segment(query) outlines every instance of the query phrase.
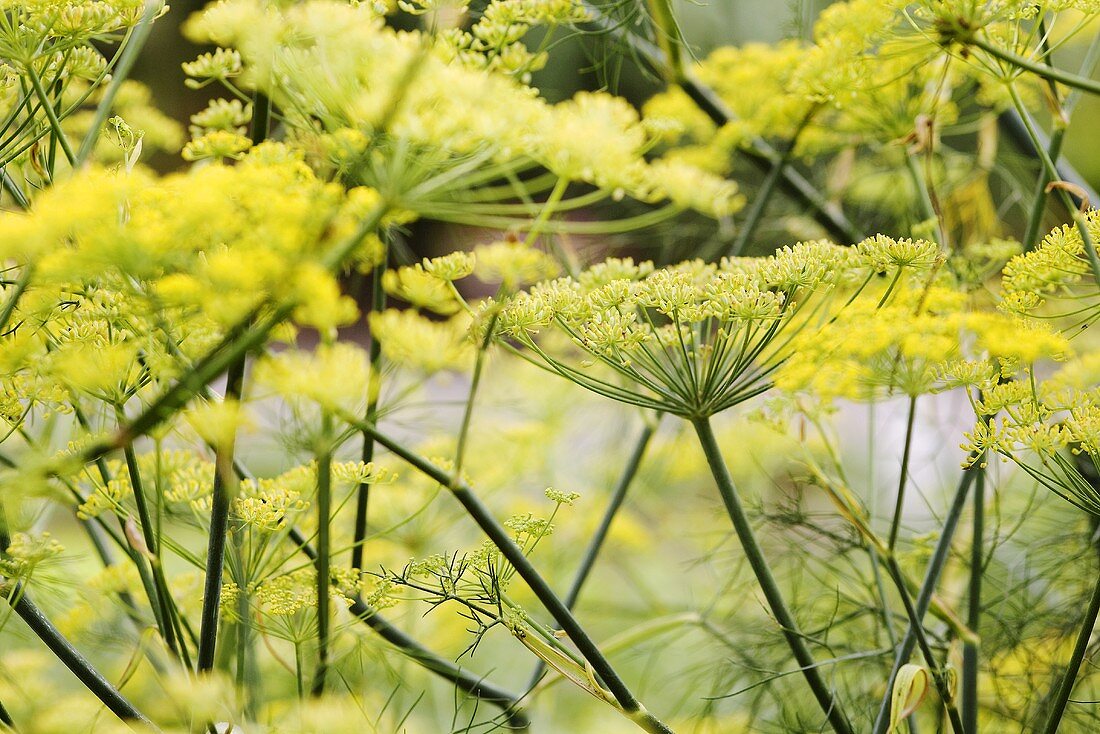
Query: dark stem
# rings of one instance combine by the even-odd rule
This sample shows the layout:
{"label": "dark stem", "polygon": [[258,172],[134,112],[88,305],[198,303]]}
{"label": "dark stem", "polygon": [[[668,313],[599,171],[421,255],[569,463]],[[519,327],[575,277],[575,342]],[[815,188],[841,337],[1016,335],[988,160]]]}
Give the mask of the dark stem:
{"label": "dark stem", "polygon": [[[954,535],[965,505],[970,486],[981,471],[980,462],[984,459],[984,455],[968,457],[968,467],[962,474],[951,505],[943,523],[943,529],[927,568],[925,577],[919,590],[914,609],[916,620],[922,620],[927,612],[938,581],[946,564]],[[875,721],[873,734],[885,734],[889,726],[891,695],[896,677],[901,667],[907,663],[917,641],[917,633],[911,622],[897,651],[885,694]]]}
{"label": "dark stem", "polygon": [[[196,668],[200,673],[213,669],[218,629],[220,604],[229,518],[232,500],[234,443],[232,439],[227,445],[218,447],[215,453],[211,516],[208,543],[204,590]],[[243,357],[228,368],[225,400],[238,401],[242,395],[245,361]]]}
{"label": "dark stem", "polygon": [[317,551],[314,561],[317,578],[317,608],[318,662],[311,690],[312,695],[319,696],[324,693],[326,676],[329,663],[330,588],[331,576],[331,472],[332,455],[330,419],[325,415],[324,439],[326,446],[317,454],[317,510],[318,514]]}
{"label": "dark stem", "polygon": [[697,418],[692,421],[722,499],[749,563],[760,585],[766,600],[815,698],[837,734],[852,734],[852,728],[829,687],[820,676],[817,663],[810,652],[794,618],[787,606],[780,589],[763,554],[722,455],[709,420],[705,418]]}
{"label": "dark stem", "polygon": [[1075,683],[1081,668],[1100,609],[1100,574],[1099,572],[1089,604],[1083,618],[1080,631],[1066,669],[1056,687],[1048,697],[1049,714],[1042,730],[1043,734],[1055,734],[1058,730]]}
{"label": "dark stem", "polygon": [[[569,589],[564,598],[565,604],[570,610],[574,609],[582,588],[589,575],[602,548],[614,520],[640,467],[643,457],[657,426],[648,422],[639,436],[629,459],[620,477],[598,527],[590,540],[578,569]],[[537,684],[547,665],[540,659],[530,679],[527,688],[532,688]]]}
{"label": "dark stem", "polygon": [[[361,483],[357,489],[355,522],[353,536],[351,559],[351,569],[362,571],[363,565],[364,543],[367,535],[370,483]],[[381,373],[381,345],[372,332],[371,336],[369,356],[370,363],[369,392],[365,419],[373,424],[377,419]],[[389,245],[384,248],[383,261],[376,265],[372,272],[371,313],[380,313],[385,307],[386,297],[382,284],[382,277],[387,267]],[[372,463],[374,456],[374,441],[369,435],[364,434],[361,458],[364,463]]]}
{"label": "dark stem", "polygon": [[[35,634],[74,675],[110,710],[121,719],[141,722],[155,731],[159,731],[152,722],[127,700],[52,624],[31,600],[21,584],[1,587],[4,598]],[[0,553],[6,552],[10,544],[10,535],[4,510],[0,505]],[[11,725],[10,717],[4,722]]]}
{"label": "dark stem", "polygon": [[69,670],[113,713],[121,719],[140,722],[155,731],[159,731],[148,718],[135,707],[85,658],[71,644],[50,622],[36,605],[32,603],[25,590],[17,585],[6,596],[9,600],[13,597],[12,607],[34,633]]}
{"label": "dark stem", "polygon": [[[975,491],[973,499],[973,522],[971,547],[968,610],[967,627],[978,634],[981,618],[981,602],[982,576],[984,564],[984,512],[985,474],[983,470],[975,480]],[[968,734],[976,734],[978,730],[978,707],[979,642],[975,640],[964,642],[961,687],[962,710],[964,731]]]}
{"label": "dark stem", "polygon": [[891,552],[895,549],[898,537],[903,510],[905,491],[908,479],[908,472],[914,433],[914,428],[916,412],[916,396],[911,396],[908,405],[907,419],[899,481],[897,490],[895,507],[888,538],[888,547]]}
{"label": "dark stem", "polygon": [[952,693],[948,686],[942,670],[938,664],[924,631],[921,619],[906,588],[902,572],[895,558],[891,555],[885,558],[888,570],[895,583],[910,622],[910,629],[915,635],[918,646],[925,661],[939,695],[947,711],[952,729],[955,734],[964,734],[964,727]]}

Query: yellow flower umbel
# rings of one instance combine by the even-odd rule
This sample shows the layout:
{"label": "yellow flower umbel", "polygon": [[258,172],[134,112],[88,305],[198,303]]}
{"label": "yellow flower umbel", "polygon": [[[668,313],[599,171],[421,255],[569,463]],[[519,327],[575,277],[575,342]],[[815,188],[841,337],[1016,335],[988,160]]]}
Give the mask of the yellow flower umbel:
{"label": "yellow flower umbel", "polygon": [[[525,345],[553,370],[584,387],[618,400],[691,418],[707,417],[761,393],[771,386],[772,373],[789,356],[791,335],[828,314],[832,293],[864,271],[853,250],[816,241],[785,248],[771,258],[726,260],[719,267],[696,261],[654,271],[650,264],[614,259],[590,268],[578,277],[545,282],[504,302],[498,321],[502,334]],[[586,356],[580,362],[536,342],[538,332],[549,327],[561,332]],[[591,369],[592,362],[610,368],[610,374]]]}

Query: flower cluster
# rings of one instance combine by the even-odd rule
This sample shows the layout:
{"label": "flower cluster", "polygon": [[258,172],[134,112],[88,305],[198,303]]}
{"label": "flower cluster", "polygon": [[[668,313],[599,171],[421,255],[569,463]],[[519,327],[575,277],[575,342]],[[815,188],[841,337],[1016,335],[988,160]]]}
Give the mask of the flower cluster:
{"label": "flower cluster", "polygon": [[[820,241],[785,248],[770,258],[725,260],[719,267],[695,261],[655,271],[649,262],[639,265],[628,259],[612,259],[591,268],[576,278],[564,278],[540,284],[504,302],[498,318],[501,334],[526,346],[555,371],[589,389],[621,401],[689,417],[707,417],[770,388],[772,372],[791,354],[791,335],[826,316],[833,291],[850,286],[863,267],[854,250]],[[534,337],[548,327],[560,332],[586,356],[579,364],[572,364],[568,352],[559,357],[550,347],[544,348]],[[609,375],[589,368],[594,362],[610,369]]]}

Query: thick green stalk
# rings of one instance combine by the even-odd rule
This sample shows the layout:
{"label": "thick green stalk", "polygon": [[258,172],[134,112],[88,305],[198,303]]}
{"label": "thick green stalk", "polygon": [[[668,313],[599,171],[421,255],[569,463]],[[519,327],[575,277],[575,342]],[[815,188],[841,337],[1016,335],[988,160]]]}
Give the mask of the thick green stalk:
{"label": "thick green stalk", "polygon": [[763,217],[769,202],[784,174],[796,148],[799,137],[812,118],[816,107],[805,116],[789,142],[788,146],[771,165],[755,196],[737,236],[726,252],[726,256],[735,257],[741,255],[745,250]]}
{"label": "thick green stalk", "polygon": [[138,722],[156,731],[154,724],[120,693],[52,624],[31,600],[24,589],[17,587],[5,594],[6,598],[16,600],[10,604],[32,631],[71,672],[113,713],[122,720]]}
{"label": "thick green stalk", "polygon": [[900,475],[896,497],[895,507],[888,538],[888,548],[892,553],[896,546],[903,512],[905,491],[908,480],[908,472],[914,433],[917,396],[911,396],[908,405],[906,430],[904,440],[903,453],[901,461]]}
{"label": "thick green stalk", "polygon": [[1082,620],[1082,624],[1071,657],[1051,699],[1050,710],[1045,723],[1041,730],[1042,734],[1055,734],[1058,730],[1078,675],[1080,671],[1097,618],[1100,613],[1100,575],[1098,575],[1089,604]]}
{"label": "thick green stalk", "polygon": [[[564,601],[569,610],[574,609],[582,588],[591,571],[607,537],[613,522],[641,465],[642,459],[656,429],[656,424],[647,422],[637,440],[615,488],[598,527],[591,538]],[[540,659],[532,674],[527,687],[532,688],[537,684],[546,668],[546,663]]]}
{"label": "thick green stalk", "polygon": [[60,121],[40,78],[33,68],[33,64],[27,63],[24,68],[33,88],[41,103],[41,107],[45,112],[53,133],[54,138],[58,141],[69,163],[74,166],[75,157],[67,137],[62,129]]}
{"label": "thick green stalk", "polygon": [[[928,565],[914,608],[916,620],[922,620],[927,612],[938,581],[946,564],[956,529],[964,508],[970,487],[980,470],[979,463],[983,460],[983,456],[968,456],[968,468],[963,471],[950,508],[944,520],[941,534]],[[897,651],[894,663],[873,730],[874,734],[886,734],[888,728],[892,689],[899,670],[907,663],[917,641],[917,632],[911,623]]]}
{"label": "thick green stalk", "polygon": [[[984,560],[984,511],[985,473],[983,470],[976,479],[973,501],[973,522],[972,531],[967,626],[976,633],[979,631],[981,616],[981,595]],[[972,640],[964,643],[961,686],[962,711],[964,731],[968,734],[978,734],[978,708],[979,640]]]}
{"label": "thick green stalk", "polygon": [[331,418],[326,414],[323,418],[323,445],[317,453],[317,511],[318,515],[317,552],[314,561],[317,578],[317,617],[318,661],[311,690],[312,695],[319,696],[324,693],[329,660],[330,596],[329,590],[331,579],[331,516],[332,512],[331,469],[333,450],[331,442]]}
{"label": "thick green stalk", "polygon": [[[0,593],[31,630],[78,679],[110,710],[121,719],[143,723],[152,729],[157,730],[150,720],[135,707],[59,632],[32,601],[20,583],[0,586]],[[6,552],[10,543],[10,535],[4,510],[0,505],[0,553]]]}
{"label": "thick green stalk", "polygon": [[[362,571],[363,566],[363,545],[367,535],[370,491],[370,483],[362,483],[357,487],[355,521],[353,533],[351,560],[351,568]],[[372,332],[369,352],[370,368],[366,414],[366,421],[373,423],[377,420],[379,395],[380,389],[382,352],[380,342]],[[372,274],[371,313],[380,313],[385,307],[386,295],[382,285],[382,277],[387,267],[389,247],[387,243],[383,255],[382,262],[375,265]],[[361,458],[364,463],[372,463],[374,456],[374,440],[368,435],[364,433]]]}
{"label": "thick green stalk", "polygon": [[674,83],[684,76],[682,47],[683,43],[682,35],[674,13],[671,0],[647,0],[655,27],[655,33],[658,45],[664,55],[665,63],[665,72],[668,79]]}
{"label": "thick green stalk", "polygon": [[647,732],[665,734],[671,732],[668,726],[647,712],[571,612],[525,556],[506,528],[498,522],[489,510],[466,484],[396,441],[378,431],[376,427],[347,414],[341,414],[340,418],[358,429],[370,432],[378,443],[421,472],[443,486],[449,487],[453,495],[526,583],[605,684],[618,703],[624,714]]}
{"label": "thick green stalk", "polygon": [[[228,444],[217,448],[215,452],[211,515],[205,573],[204,594],[200,620],[200,634],[197,655],[196,670],[200,672],[210,671],[214,664],[226,546],[234,480],[233,469],[234,443],[231,439]],[[227,374],[226,399],[239,400],[242,394],[245,361],[243,357],[230,367]]]}
{"label": "thick green stalk", "polygon": [[[263,344],[271,330],[289,318],[294,310],[294,305],[282,305],[265,317],[257,319],[260,309],[248,315],[227,332],[221,343],[195,364],[191,369],[128,424],[119,428],[114,435],[91,444],[80,453],[79,458],[82,463],[90,463],[150,432],[173,415],[246,353]],[[389,207],[387,203],[383,203],[366,215],[355,232],[348,238],[332,248],[321,259],[321,265],[334,270],[366,236],[376,230]]]}
{"label": "thick green stalk", "polygon": [[840,734],[852,734],[853,730],[839,703],[819,673],[817,664],[806,643],[763,554],[722,455],[708,418],[699,418],[692,421],[718,489],[742,546],[746,557],[760,585],[766,600],[815,698],[834,730]]}
{"label": "thick green stalk", "polygon": [[14,730],[15,724],[10,714],[4,706],[2,702],[0,702],[0,724],[6,727]]}

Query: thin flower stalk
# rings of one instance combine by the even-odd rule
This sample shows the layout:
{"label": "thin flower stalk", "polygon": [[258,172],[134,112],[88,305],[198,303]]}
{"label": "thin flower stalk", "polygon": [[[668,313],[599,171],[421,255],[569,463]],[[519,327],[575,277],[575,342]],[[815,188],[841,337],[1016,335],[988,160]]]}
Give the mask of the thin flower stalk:
{"label": "thin flower stalk", "polygon": [[[985,494],[986,472],[982,470],[976,479],[972,504],[972,524],[968,595],[967,625],[972,631],[979,632],[982,614],[982,578],[986,562],[984,545],[985,533]],[[964,732],[975,734],[978,730],[978,715],[979,707],[978,694],[980,639],[964,641],[961,683],[961,704]]]}
{"label": "thin flower stalk", "polygon": [[1094,585],[1089,604],[1084,614],[1079,632],[1072,653],[1062,676],[1052,691],[1048,716],[1041,730],[1042,734],[1056,734],[1059,728],[1084,660],[1100,610],[1100,576]]}

